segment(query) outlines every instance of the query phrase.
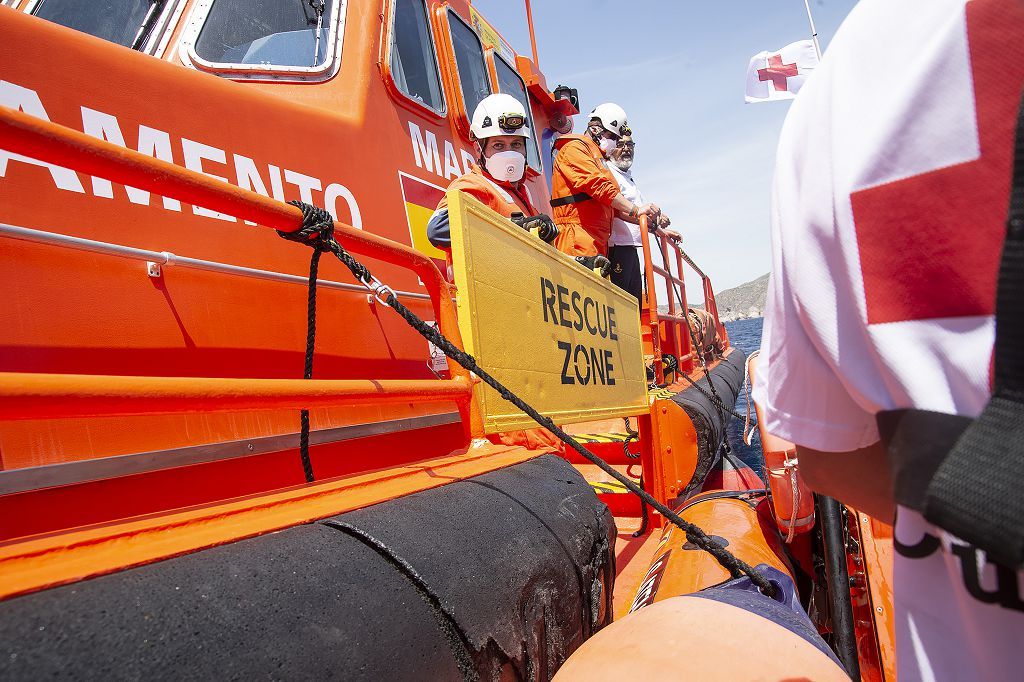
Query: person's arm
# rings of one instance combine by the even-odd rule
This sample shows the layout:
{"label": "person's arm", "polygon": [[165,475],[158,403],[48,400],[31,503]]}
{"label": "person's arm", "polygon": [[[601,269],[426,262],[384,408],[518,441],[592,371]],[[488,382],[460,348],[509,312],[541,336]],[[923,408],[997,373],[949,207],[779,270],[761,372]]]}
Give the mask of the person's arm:
{"label": "person's arm", "polygon": [[629,215],[647,214],[652,219],[656,217],[659,209],[652,204],[636,206],[622,195],[618,184],[608,176],[608,171],[592,157],[585,143],[575,139],[560,150],[556,160],[560,170],[570,182],[574,193],[585,193],[592,199],[609,206],[616,211]]}
{"label": "person's arm", "polygon": [[639,209],[631,202],[620,193],[613,198],[610,205],[617,213],[625,216],[625,219],[631,222],[638,222]]}
{"label": "person's arm", "polygon": [[634,204],[626,198],[620,193],[611,201],[611,206],[622,219],[635,224],[639,224],[639,215],[647,215],[650,220],[656,220],[660,213],[660,208],[655,205],[650,203],[642,204]]}
{"label": "person's arm", "polygon": [[451,250],[451,241],[448,209],[445,207],[438,209],[434,212],[429,220],[427,227],[427,237],[429,242],[437,248]]}
{"label": "person's arm", "polygon": [[895,515],[895,505],[892,487],[892,477],[886,452],[881,443],[877,442],[866,447],[846,452],[825,452],[797,445],[797,449],[800,471],[809,487],[821,494],[829,496],[887,523],[892,523]]}
{"label": "person's arm", "polygon": [[[678,231],[666,229],[670,222],[663,212],[659,214],[657,225],[665,234],[670,240],[677,242],[681,241],[682,236]],[[616,217],[625,222],[633,224],[639,224],[639,215],[635,216],[631,216],[627,213],[616,211]],[[648,204],[644,206],[652,206],[656,209],[658,208],[652,204]]]}

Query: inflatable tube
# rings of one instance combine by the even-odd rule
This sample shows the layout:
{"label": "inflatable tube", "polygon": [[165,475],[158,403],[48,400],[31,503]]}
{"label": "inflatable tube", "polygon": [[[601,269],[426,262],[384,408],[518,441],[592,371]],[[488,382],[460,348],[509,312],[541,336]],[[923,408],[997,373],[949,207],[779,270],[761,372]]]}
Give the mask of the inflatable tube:
{"label": "inflatable tube", "polygon": [[[671,399],[683,408],[691,420],[697,433],[697,468],[684,495],[689,493],[703,482],[717,461],[720,447],[726,436],[726,429],[732,415],[716,404],[706,377],[702,377],[695,385],[689,385]],[[708,371],[717,395],[723,404],[731,408],[737,400],[743,380],[745,368],[745,355],[741,350],[735,349]]]}
{"label": "inflatable tube", "polygon": [[[684,519],[700,527],[734,555],[751,565],[768,565],[789,577],[793,571],[785,558],[780,539],[767,516],[766,502],[763,497],[745,498],[737,491],[715,491],[697,496],[681,507],[679,513]],[[731,576],[711,555],[689,542],[684,531],[673,525],[666,524],[645,577],[632,601],[630,612],[640,610],[654,603],[678,596],[697,592],[729,580]]]}
{"label": "inflatable tube", "polygon": [[721,459],[720,466],[711,471],[705,479],[701,488],[705,491],[723,490],[730,491],[740,491],[764,489],[765,484],[755,471],[740,460],[735,454],[725,453]]}
{"label": "inflatable tube", "polygon": [[571,656],[555,678],[559,682],[612,680],[694,680],[733,682],[739,680],[804,680],[848,682],[849,678],[800,607],[789,578],[767,566],[757,566],[779,590],[778,600],[762,596],[746,577],[691,595],[675,597],[628,615],[596,635]]}
{"label": "inflatable tube", "polygon": [[0,680],[129,678],[248,679],[458,679],[478,675],[482,679],[548,679],[569,654],[611,619],[615,527],[613,518],[581,476],[562,458],[548,454],[521,464],[317,522],[0,602]]}

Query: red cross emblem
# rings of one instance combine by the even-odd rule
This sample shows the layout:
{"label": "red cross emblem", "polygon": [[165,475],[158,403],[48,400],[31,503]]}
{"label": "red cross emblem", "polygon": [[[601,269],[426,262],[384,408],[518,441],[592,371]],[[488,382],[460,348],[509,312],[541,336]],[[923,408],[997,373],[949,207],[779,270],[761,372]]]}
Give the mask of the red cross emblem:
{"label": "red cross emblem", "polygon": [[774,54],[769,57],[767,67],[758,70],[759,81],[772,81],[774,86],[777,91],[788,91],[788,77],[794,76],[798,75],[798,68],[796,64],[784,64],[780,54]]}
{"label": "red cross emblem", "polygon": [[997,276],[1009,199],[1013,145],[1018,106],[1024,82],[1024,52],[1019,39],[1024,29],[1024,6],[1007,0],[975,0],[966,4],[967,30],[980,154],[980,158],[853,192],[851,201],[863,276],[868,324],[993,314]]}

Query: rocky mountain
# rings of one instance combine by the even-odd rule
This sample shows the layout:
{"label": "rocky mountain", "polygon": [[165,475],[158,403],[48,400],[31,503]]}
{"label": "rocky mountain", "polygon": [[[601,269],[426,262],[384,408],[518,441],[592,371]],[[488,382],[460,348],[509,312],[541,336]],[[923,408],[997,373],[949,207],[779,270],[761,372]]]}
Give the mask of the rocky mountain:
{"label": "rocky mountain", "polygon": [[716,293],[716,300],[720,317],[724,321],[762,317],[766,299],[769,274],[766,274],[756,279],[733,288]]}
{"label": "rocky mountain", "polygon": [[[768,279],[770,275],[766,274],[756,279],[733,288],[715,293],[721,321],[729,321],[762,317],[766,299]],[[692,307],[703,307],[703,304],[696,304]]]}

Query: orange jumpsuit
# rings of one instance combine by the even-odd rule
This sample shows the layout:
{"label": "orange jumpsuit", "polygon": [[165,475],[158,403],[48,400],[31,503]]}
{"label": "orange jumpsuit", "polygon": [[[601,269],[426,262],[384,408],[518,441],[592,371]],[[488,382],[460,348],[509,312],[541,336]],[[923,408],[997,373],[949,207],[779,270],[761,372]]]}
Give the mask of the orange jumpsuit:
{"label": "orange jumpsuit", "polygon": [[[513,213],[520,212],[527,216],[532,216],[537,214],[528,189],[525,184],[519,182],[518,187],[511,184],[495,180],[477,165],[472,165],[470,172],[452,180],[448,189],[455,189],[465,193],[484,203],[487,207],[509,219]],[[450,254],[450,238],[447,219],[447,196],[442,196],[428,226],[428,238],[432,244]]]}
{"label": "orange jumpsuit", "polygon": [[607,255],[609,238],[614,211],[610,205],[620,191],[617,181],[605,165],[601,149],[589,135],[565,135],[556,140],[554,147],[557,152],[553,165],[551,206],[554,210],[553,219],[561,231],[554,244],[559,250],[574,256]]}

